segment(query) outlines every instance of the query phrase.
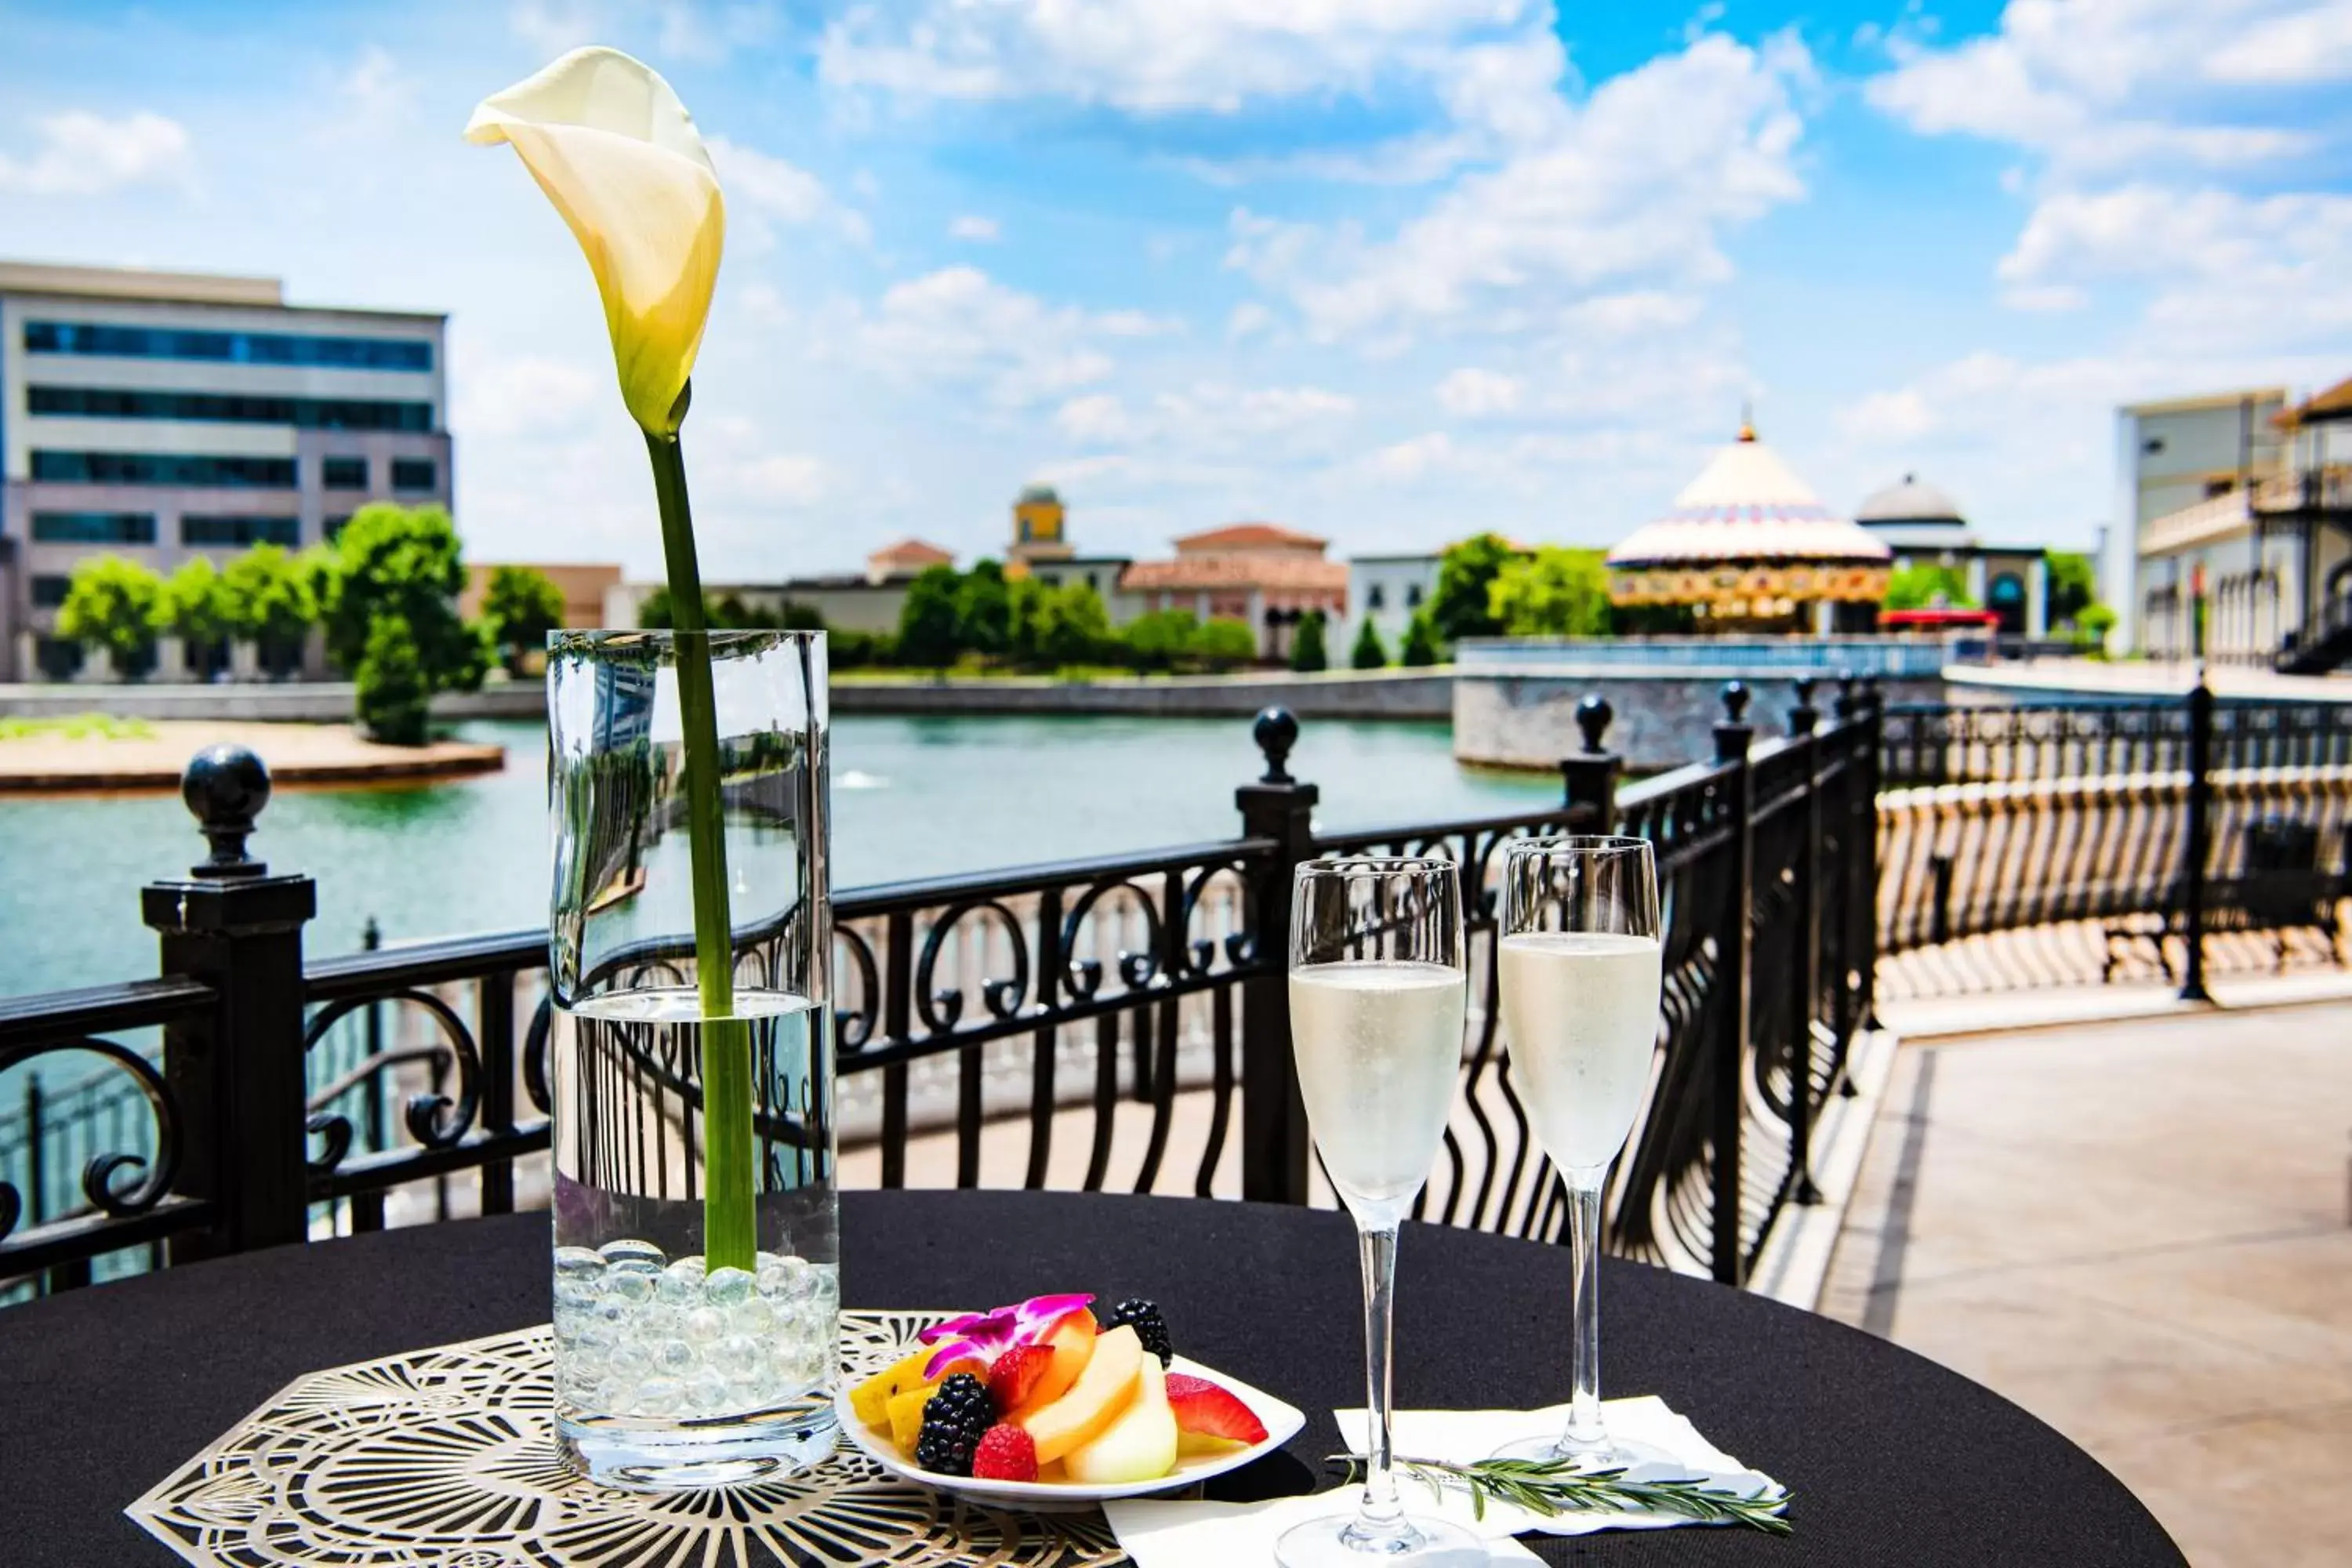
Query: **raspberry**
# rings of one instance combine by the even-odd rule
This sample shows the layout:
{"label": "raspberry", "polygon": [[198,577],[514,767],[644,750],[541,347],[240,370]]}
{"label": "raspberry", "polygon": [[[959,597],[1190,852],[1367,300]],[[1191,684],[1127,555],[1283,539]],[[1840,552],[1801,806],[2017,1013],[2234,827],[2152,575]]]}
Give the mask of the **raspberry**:
{"label": "raspberry", "polygon": [[1034,1481],[1039,1472],[1034,1442],[1026,1431],[1009,1424],[1000,1423],[989,1428],[981,1438],[972,1457],[971,1474],[976,1479],[1015,1481]]}
{"label": "raspberry", "polygon": [[957,1373],[948,1377],[926,1403],[916,1450],[916,1463],[920,1468],[940,1474],[970,1476],[978,1442],[997,1418],[993,1401],[981,1380],[970,1373]]}
{"label": "raspberry", "polygon": [[1103,1326],[1106,1331],[1125,1325],[1133,1327],[1144,1349],[1157,1355],[1164,1365],[1171,1363],[1174,1352],[1167,1326],[1158,1306],[1147,1299],[1131,1299],[1119,1303]]}

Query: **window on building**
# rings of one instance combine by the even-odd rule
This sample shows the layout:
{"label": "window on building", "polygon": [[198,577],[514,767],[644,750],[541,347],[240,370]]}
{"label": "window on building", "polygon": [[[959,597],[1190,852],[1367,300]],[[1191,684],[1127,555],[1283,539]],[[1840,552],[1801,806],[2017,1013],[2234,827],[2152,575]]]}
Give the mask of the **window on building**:
{"label": "window on building", "polygon": [[429,491],[436,487],[437,480],[437,465],[433,458],[394,458],[391,464],[391,484],[394,490],[399,492]]}
{"label": "window on building", "polygon": [[36,542],[152,545],[156,542],[156,519],[153,513],[94,511],[36,511],[31,516],[30,537]]}
{"label": "window on building", "polygon": [[433,343],[416,338],[362,338],[243,331],[204,331],[143,326],[27,321],[21,340],[27,353],[124,358],[185,360],[327,368],[424,372],[433,369]]}
{"label": "window on building", "polygon": [[363,457],[328,457],[322,459],[321,483],[325,489],[336,490],[362,490],[368,488],[368,460]]}
{"label": "window on building", "polygon": [[335,541],[351,521],[351,513],[327,516],[322,521],[322,535],[328,542]]}
{"label": "window on building", "polygon": [[34,606],[39,608],[55,608],[62,605],[68,595],[71,578],[63,574],[35,574],[30,580],[31,601]]}
{"label": "window on building", "polygon": [[1098,574],[1094,572],[1088,572],[1086,576],[1087,586],[1091,590],[1099,592],[1099,584]]}
{"label": "window on building", "polygon": [[293,548],[299,544],[299,519],[289,516],[238,514],[184,514],[179,521],[182,545],[244,547],[265,542]]}
{"label": "window on building", "polygon": [[1420,584],[1412,584],[1407,585],[1405,600],[1407,609],[1418,608],[1422,604],[1423,599],[1423,590]]}
{"label": "window on building", "polygon": [[2210,500],[2227,495],[2236,488],[2234,479],[2225,478],[2208,479],[2204,484],[2204,496]]}
{"label": "window on building", "polygon": [[2165,438],[2159,436],[2146,437],[2141,444],[2142,454],[2151,456],[2159,454],[2166,450],[2167,445]]}
{"label": "window on building", "polygon": [[292,489],[296,482],[294,461],[290,458],[78,451],[36,450],[31,455],[31,479],[50,482],[130,484],[200,488]]}
{"label": "window on building", "polygon": [[26,413],[40,416],[278,425],[307,428],[425,433],[433,429],[433,405],[425,402],[341,399],[62,386],[33,385],[27,388]]}
{"label": "window on building", "polygon": [[1384,585],[1376,582],[1368,586],[1366,596],[1366,608],[1370,611],[1379,611],[1385,608],[1385,599]]}

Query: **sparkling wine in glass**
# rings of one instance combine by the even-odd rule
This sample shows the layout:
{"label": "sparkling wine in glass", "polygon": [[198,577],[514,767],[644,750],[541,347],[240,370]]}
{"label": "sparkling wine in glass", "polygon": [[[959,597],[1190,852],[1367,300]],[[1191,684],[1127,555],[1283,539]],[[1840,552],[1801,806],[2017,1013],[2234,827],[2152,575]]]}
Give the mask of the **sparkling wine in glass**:
{"label": "sparkling wine in glass", "polygon": [[1295,884],[1289,978],[1292,1041],[1303,1100],[1323,1166],[1359,1230],[1364,1285],[1368,1426],[1366,1481],[1354,1513],[1311,1521],[1283,1534],[1276,1548],[1281,1568],[1356,1568],[1371,1562],[1425,1564],[1485,1562],[1486,1550],[1475,1535],[1448,1521],[1403,1512],[1392,1470],[1390,1373],[1394,1265],[1399,1226],[1435,1160],[1457,1082],[1465,1011],[1461,896],[1457,868],[1443,859],[1354,858],[1312,861],[1298,868]]}
{"label": "sparkling wine in glass", "polygon": [[1662,959],[1659,901],[1651,845],[1641,837],[1566,837],[1515,842],[1506,851],[1502,922],[1497,952],[1499,997],[1512,1073],[1540,1143],[1569,1188],[1572,1273],[1571,1415],[1562,1436],[1512,1445],[1503,1457],[1570,1459],[1588,1468],[1621,1468],[1666,1455],[1611,1439],[1600,1406],[1597,1292],[1601,1204],[1609,1167],[1623,1147],[1650,1079],[1658,1029]]}

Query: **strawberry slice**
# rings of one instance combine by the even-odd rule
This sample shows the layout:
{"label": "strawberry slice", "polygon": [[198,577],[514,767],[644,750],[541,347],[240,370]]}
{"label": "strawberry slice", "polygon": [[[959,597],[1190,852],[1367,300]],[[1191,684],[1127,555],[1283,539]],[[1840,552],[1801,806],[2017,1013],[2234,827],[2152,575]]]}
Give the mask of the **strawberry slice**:
{"label": "strawberry slice", "polygon": [[1262,1422],[1241,1399],[1219,1384],[1198,1376],[1171,1373],[1165,1378],[1165,1392],[1181,1432],[1245,1444],[1265,1442],[1267,1433]]}
{"label": "strawberry slice", "polygon": [[988,1375],[988,1384],[997,1409],[1001,1412],[1011,1412],[1021,1408],[1053,1361],[1053,1347],[1043,1343],[1016,1345],[999,1354]]}

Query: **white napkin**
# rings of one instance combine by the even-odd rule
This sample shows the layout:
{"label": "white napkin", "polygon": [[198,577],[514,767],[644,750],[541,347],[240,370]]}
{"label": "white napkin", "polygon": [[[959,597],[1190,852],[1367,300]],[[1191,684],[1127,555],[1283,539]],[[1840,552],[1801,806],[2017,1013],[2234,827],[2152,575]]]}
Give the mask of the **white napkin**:
{"label": "white napkin", "polygon": [[[1752,1496],[1778,1484],[1709,1443],[1688,1420],[1654,1395],[1603,1401],[1604,1420],[1612,1437],[1670,1454],[1675,1462],[1635,1465],[1626,1474],[1633,1480],[1703,1479],[1710,1485]],[[1530,1411],[1403,1410],[1392,1414],[1393,1451],[1400,1456],[1463,1462],[1487,1458],[1506,1445],[1529,1437],[1556,1437],[1565,1427],[1570,1407],[1562,1405]],[[1537,1532],[1569,1536],[1612,1529],[1654,1529],[1697,1522],[1677,1516],[1654,1513],[1572,1513],[1547,1516],[1490,1500],[1483,1521],[1475,1519],[1465,1492],[1448,1488],[1440,1502],[1426,1485],[1400,1475],[1400,1484],[1409,1510],[1438,1512],[1487,1535]],[[1342,1438],[1353,1452],[1363,1451],[1367,1416],[1361,1408],[1334,1412]]]}
{"label": "white napkin", "polygon": [[[1322,1493],[1248,1505],[1146,1500],[1114,1500],[1102,1505],[1113,1531],[1138,1568],[1196,1568],[1201,1563],[1261,1563],[1272,1562],[1273,1542],[1292,1525],[1352,1509],[1355,1489],[1344,1487]],[[1604,1401],[1605,1419],[1612,1436],[1671,1454],[1676,1463],[1637,1466],[1628,1475],[1634,1479],[1705,1478],[1711,1484],[1753,1495],[1776,1484],[1709,1443],[1688,1420],[1654,1395]],[[1402,1474],[1399,1486],[1407,1511],[1449,1519],[1486,1539],[1489,1563],[1513,1563],[1538,1560],[1511,1537],[1521,1533],[1579,1534],[1611,1529],[1653,1529],[1694,1522],[1675,1516],[1644,1513],[1542,1515],[1490,1500],[1481,1520],[1458,1488],[1438,1493]],[[1530,1436],[1555,1436],[1566,1426],[1567,1405],[1530,1411],[1397,1411],[1391,1425],[1397,1454],[1460,1463],[1487,1458],[1507,1444]],[[1342,1439],[1353,1452],[1364,1448],[1365,1411],[1335,1411]]]}
{"label": "white napkin", "polygon": [[[1356,1489],[1343,1489],[1249,1504],[1132,1499],[1108,1501],[1101,1505],[1119,1544],[1138,1568],[1200,1568],[1202,1563],[1223,1563],[1244,1568],[1273,1563],[1276,1542],[1296,1525],[1353,1510]],[[1491,1565],[1541,1562],[1529,1550],[1506,1535],[1484,1540],[1485,1551],[1446,1561],[1441,1568],[1487,1568]],[[1413,1511],[1430,1511],[1415,1503]]]}

